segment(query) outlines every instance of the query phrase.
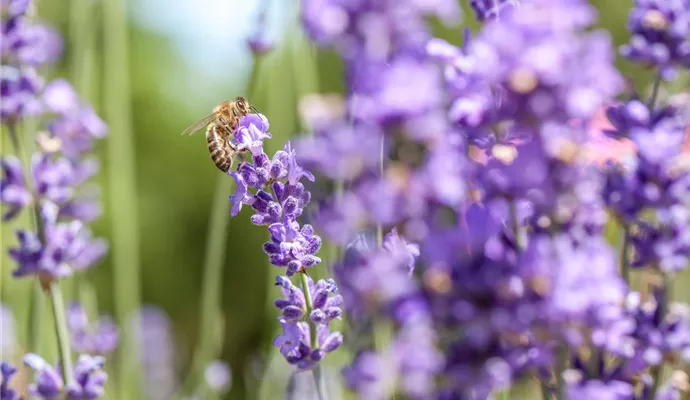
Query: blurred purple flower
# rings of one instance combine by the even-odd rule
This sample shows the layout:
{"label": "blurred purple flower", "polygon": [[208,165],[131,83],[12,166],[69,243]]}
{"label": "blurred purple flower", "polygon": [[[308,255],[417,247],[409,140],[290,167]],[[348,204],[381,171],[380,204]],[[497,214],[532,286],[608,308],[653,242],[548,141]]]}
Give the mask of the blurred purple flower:
{"label": "blurred purple flower", "polygon": [[488,19],[499,19],[501,13],[514,7],[519,6],[521,0],[470,0],[470,5],[475,13],[477,19],[481,21]]}
{"label": "blurred purple flower", "polygon": [[75,382],[70,386],[65,388],[62,378],[54,366],[49,364],[41,357],[32,353],[30,353],[24,356],[24,363],[38,373],[35,383],[29,387],[29,391],[32,396],[39,397],[43,399],[56,399],[65,391],[66,398],[69,400],[88,400],[101,398],[104,394],[104,386],[107,380],[107,375],[103,368],[105,361],[102,357],[83,354],[79,356],[74,369]]}
{"label": "blurred purple flower", "polygon": [[177,379],[175,346],[172,323],[167,314],[160,308],[150,305],[143,305],[133,317],[133,322],[136,327],[135,336],[139,351],[144,378],[148,384],[144,386],[142,396],[147,399],[154,400],[166,400],[171,398],[177,390],[179,384]]}
{"label": "blurred purple flower", "polygon": [[9,384],[12,377],[18,371],[13,366],[8,363],[3,361],[0,365],[0,373],[1,377],[0,386],[0,400],[19,400],[21,399],[19,395],[15,390],[10,388]]}
{"label": "blurred purple flower", "polygon": [[681,66],[686,68],[690,67],[690,47],[688,43],[688,36],[690,36],[690,3],[682,1],[636,0],[629,15],[628,26],[632,36],[628,44],[621,47],[621,54],[630,60],[651,66],[658,66],[661,76],[666,80],[672,80],[676,75],[676,67]]}
{"label": "blurred purple flower", "polygon": [[61,376],[57,369],[48,363],[41,357],[33,353],[29,353],[24,356],[23,360],[26,365],[38,373],[34,384],[29,387],[29,393],[33,396],[49,399],[57,398],[63,391],[64,384]]}
{"label": "blurred purple flower", "polygon": [[20,160],[13,156],[9,155],[2,158],[0,162],[3,172],[0,182],[0,202],[8,207],[7,211],[3,214],[3,220],[7,221],[13,218],[25,207],[29,206],[32,201],[32,196],[26,185]]}
{"label": "blurred purple flower", "polygon": [[20,120],[25,116],[30,116],[37,115],[41,110],[41,106],[37,96],[43,85],[43,80],[32,67],[23,67],[19,68],[3,64],[0,68],[0,98],[1,102],[0,109],[0,117],[4,123],[15,122]]}
{"label": "blurred purple flower", "polygon": [[217,360],[208,365],[204,371],[204,376],[206,383],[211,390],[216,393],[224,393],[228,392],[232,384],[232,377],[230,367],[223,361]]}
{"label": "blurred purple flower", "polygon": [[67,388],[67,398],[70,400],[86,400],[97,399],[103,397],[105,393],[104,387],[107,380],[107,374],[104,369],[105,359],[100,356],[93,356],[82,354],[77,360],[75,367],[74,376],[76,381],[76,385]]}
{"label": "blurred purple flower", "polygon": [[45,243],[41,243],[41,239],[33,232],[19,230],[17,234],[19,241],[19,248],[13,248],[9,250],[10,256],[20,265],[13,273],[14,277],[19,277],[36,274],[40,274],[51,279],[59,279],[71,275],[73,271],[85,269],[99,261],[107,250],[107,245],[103,240],[91,238],[88,229],[79,221],[75,220],[68,223],[57,223],[57,216],[58,210],[55,204],[46,202],[41,205],[41,216],[45,237]]}
{"label": "blurred purple flower", "polygon": [[318,171],[331,179],[347,181],[355,178],[367,170],[372,170],[378,167],[379,159],[379,148],[378,150],[380,132],[376,126],[350,126],[341,122],[334,126],[321,126],[316,135],[303,138],[297,142],[296,147],[300,152],[300,160],[308,169]]}
{"label": "blurred purple flower", "polygon": [[63,42],[58,32],[52,27],[45,24],[36,23],[25,27],[20,39],[11,45],[12,49],[16,54],[18,60],[22,65],[41,66],[47,64],[53,64],[62,56]]}
{"label": "blurred purple flower", "polygon": [[[600,106],[607,103],[623,89],[623,80],[613,64],[614,58],[610,38],[602,31],[583,33],[577,32],[592,22],[594,10],[586,1],[556,1],[532,0],[506,14],[500,23],[486,25],[477,38],[469,43],[468,52],[471,62],[478,66],[474,71],[477,79],[492,87],[501,87],[500,100],[497,105],[500,118],[516,118],[519,122],[531,119],[551,119],[590,118]],[[513,46],[505,46],[509,41]]]}
{"label": "blurred purple flower", "polygon": [[0,342],[0,358],[4,359],[13,356],[18,349],[16,331],[16,324],[12,310],[4,304],[0,302],[0,336],[2,339]]}
{"label": "blurred purple flower", "polygon": [[77,303],[71,303],[67,311],[67,321],[71,336],[72,345],[76,352],[104,355],[113,352],[117,346],[119,341],[119,334],[118,329],[111,317],[103,315],[94,323],[90,325],[86,311],[82,306]]}
{"label": "blurred purple flower", "polygon": [[58,79],[49,83],[46,87],[43,94],[43,101],[48,109],[57,115],[54,119],[48,123],[47,128],[53,137],[59,139],[60,149],[63,155],[69,159],[75,161],[88,152],[92,150],[94,140],[104,138],[107,134],[107,126],[89,105],[83,104],[70,84],[63,79]]}

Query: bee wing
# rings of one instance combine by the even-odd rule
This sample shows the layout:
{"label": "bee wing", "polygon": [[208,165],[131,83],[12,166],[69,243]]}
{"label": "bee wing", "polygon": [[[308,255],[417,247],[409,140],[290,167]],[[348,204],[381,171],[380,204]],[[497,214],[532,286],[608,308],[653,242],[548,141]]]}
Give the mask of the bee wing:
{"label": "bee wing", "polygon": [[207,116],[199,120],[184,130],[181,135],[185,135],[187,134],[191,135],[195,133],[201,129],[205,126],[214,121],[216,117],[215,113]]}

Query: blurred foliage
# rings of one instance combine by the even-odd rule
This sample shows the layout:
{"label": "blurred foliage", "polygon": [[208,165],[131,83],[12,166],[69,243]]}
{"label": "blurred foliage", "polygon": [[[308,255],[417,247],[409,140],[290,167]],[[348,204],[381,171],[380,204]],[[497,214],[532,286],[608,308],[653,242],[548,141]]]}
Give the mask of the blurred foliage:
{"label": "blurred foliage", "polygon": [[[202,133],[188,138],[178,135],[186,126],[208,113],[218,101],[245,94],[247,75],[228,64],[226,80],[214,81],[192,69],[172,46],[171,40],[134,25],[130,25],[130,72],[136,158],[137,200],[141,254],[142,302],[159,306],[169,314],[174,322],[178,368],[186,372],[198,334],[200,292],[209,213],[218,171],[210,161]],[[271,393],[270,389],[255,387],[256,381],[245,383],[254,373],[257,353],[269,349],[276,327],[276,314],[267,301],[277,295],[277,290],[270,284],[276,271],[267,262],[261,246],[268,233],[248,223],[250,212],[243,212],[230,226],[224,275],[223,309],[225,313],[225,337],[222,357],[233,367],[233,388],[228,399],[258,398],[259,392]],[[296,20],[284,34],[282,42],[267,57],[259,73],[259,93],[251,100],[269,119],[274,137],[267,145],[269,154],[281,147],[292,134],[300,131],[296,109],[298,96],[315,91],[326,93],[342,92],[344,86],[342,66],[334,52],[316,52],[300,33]],[[592,0],[600,11],[600,26],[610,30],[615,46],[627,41],[625,25],[631,0]],[[54,24],[67,36],[64,58],[48,76],[73,77],[69,65],[71,54],[68,29],[69,9],[61,2],[40,1],[40,16]],[[3,251],[2,300],[10,304],[18,319],[17,325],[22,335],[25,302],[21,299],[30,292],[28,282],[6,281],[13,267]],[[87,277],[97,286],[97,299],[101,311],[113,313],[111,258],[106,258],[101,265],[88,272]],[[97,34],[94,39],[97,43],[96,62],[88,97],[102,116],[102,88],[98,83],[102,78],[102,34]],[[618,58],[618,67],[642,90],[650,80],[652,74]],[[117,160],[107,160],[107,139],[99,149],[104,171],[96,178],[102,186],[104,200],[108,199],[107,168],[117,168]],[[458,45],[463,41],[461,27],[446,27],[434,22],[434,33]],[[105,200],[103,217],[93,226],[97,235],[109,237],[112,223],[109,205]],[[11,227],[4,224],[3,229],[3,248],[14,244]],[[478,26],[466,4],[464,22],[475,32]],[[98,7],[93,7],[93,25],[101,26]],[[282,359],[270,369],[286,370]]]}

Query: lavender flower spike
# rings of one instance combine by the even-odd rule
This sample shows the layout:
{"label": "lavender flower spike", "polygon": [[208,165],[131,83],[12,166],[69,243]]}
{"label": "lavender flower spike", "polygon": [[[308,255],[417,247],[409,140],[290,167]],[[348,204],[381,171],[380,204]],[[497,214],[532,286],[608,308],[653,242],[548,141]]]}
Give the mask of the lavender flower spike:
{"label": "lavender flower spike", "polygon": [[[227,172],[236,182],[236,191],[229,199],[233,203],[232,216],[237,215],[243,204],[250,205],[256,212],[251,221],[256,225],[267,226],[271,239],[262,246],[272,265],[286,268],[285,276],[277,276],[276,285],[281,286],[284,298],[276,300],[275,305],[281,312],[280,320],[284,332],[273,341],[287,361],[302,370],[311,369],[328,353],[338,348],[344,339],[339,332],[330,333],[328,325],[330,321],[341,316],[342,297],[334,294],[338,288],[332,279],[318,281],[316,285],[306,274],[306,270],[320,263],[321,259],[316,255],[321,246],[321,239],[308,224],[301,226],[298,220],[312,197],[300,181],[303,177],[313,182],[316,177],[298,163],[296,152],[289,142],[270,159],[263,151],[263,139],[271,138],[268,121],[262,114],[250,114],[240,119],[239,128],[233,140],[244,154],[250,153],[250,160],[238,163],[237,170]],[[295,286],[289,277],[300,273],[302,288]]]}

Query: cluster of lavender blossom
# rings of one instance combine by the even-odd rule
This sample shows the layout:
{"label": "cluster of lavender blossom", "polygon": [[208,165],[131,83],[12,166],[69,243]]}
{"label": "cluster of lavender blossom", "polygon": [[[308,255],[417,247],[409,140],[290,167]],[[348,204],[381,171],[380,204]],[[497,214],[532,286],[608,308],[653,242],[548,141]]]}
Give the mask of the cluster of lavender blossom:
{"label": "cluster of lavender blossom", "polygon": [[[301,9],[302,24],[313,41],[340,54],[346,70],[345,113],[320,113],[308,121],[315,134],[296,141],[300,166],[289,144],[270,160],[261,148],[269,124],[253,116],[244,119],[236,141],[253,155],[230,174],[237,181],[233,215],[246,203],[256,210],[251,222],[268,226],[272,239],[263,246],[274,265],[287,268],[286,276],[277,277],[286,299],[277,300],[284,332],[275,343],[289,362],[308,369],[336,347],[325,333],[314,336],[334,316],[344,312],[352,335],[344,343],[355,356],[343,373],[348,386],[362,398],[485,399],[530,376],[539,380],[544,398],[678,399],[690,386],[682,363],[690,361],[690,312],[685,304],[671,303],[669,281],[687,265],[690,254],[690,162],[682,148],[689,121],[680,107],[660,98],[660,85],[675,78],[676,69],[690,67],[690,1],[636,0],[629,19],[630,42],[619,51],[626,59],[656,71],[650,95],[632,92],[614,65],[616,52],[607,32],[593,28],[597,11],[585,0],[470,0],[470,5],[483,25],[473,38],[466,29],[460,48],[432,36],[428,17],[452,24],[461,14],[456,1],[372,0],[304,0]],[[336,279],[297,287],[288,279],[320,262],[315,254],[321,243],[311,226],[296,222],[311,197],[299,181],[301,177],[342,188],[320,202],[314,226],[346,250],[334,267]],[[612,138],[632,141],[637,148],[633,163],[593,163],[590,121],[604,108],[613,127],[603,132]],[[618,251],[603,237],[607,224],[624,232]],[[650,287],[634,288],[629,280],[631,268],[644,276]],[[326,301],[337,280],[341,294]]]}
{"label": "cluster of lavender blossom", "polygon": [[[231,214],[236,217],[243,205],[250,205],[256,213],[250,218],[253,224],[267,227],[271,239],[262,246],[272,265],[285,269],[285,275],[277,275],[275,285],[280,286],[284,297],[274,302],[281,313],[279,320],[284,332],[273,341],[288,362],[303,370],[311,369],[328,353],[333,351],[341,345],[343,338],[339,332],[330,332],[329,323],[340,317],[342,298],[337,292],[337,287],[333,279],[313,281],[307,271],[323,261],[316,255],[321,247],[321,239],[310,224],[299,225],[298,219],[311,199],[311,194],[300,181],[303,177],[313,182],[315,176],[297,164],[296,153],[289,142],[270,159],[263,150],[263,141],[272,137],[266,117],[261,114],[250,114],[241,118],[232,140],[238,150],[248,155],[249,160],[244,160],[238,164],[237,170],[227,172],[236,182],[235,191],[229,199],[233,204]],[[301,287],[296,286],[289,278],[299,274]]]}
{"label": "cluster of lavender blossom", "polygon": [[[17,278],[38,280],[41,289],[54,301],[56,331],[60,330],[59,325],[66,327],[64,342],[58,338],[61,358],[54,366],[29,348],[23,359],[25,365],[36,371],[35,384],[29,386],[28,394],[35,398],[96,399],[103,395],[107,375],[104,369],[104,356],[114,350],[118,342],[118,330],[108,315],[91,324],[83,307],[76,302],[64,310],[57,282],[96,265],[107,251],[108,245],[103,239],[93,238],[87,225],[100,215],[97,186],[88,181],[98,172],[98,162],[91,154],[95,141],[105,137],[108,128],[90,106],[80,99],[76,92],[65,79],[56,79],[47,84],[37,71],[57,60],[61,52],[62,42],[58,34],[49,27],[33,20],[31,16],[34,3],[23,0],[3,0],[1,4],[2,60],[0,82],[1,120],[3,131],[11,140],[14,154],[4,153],[1,159],[0,201],[4,209],[3,222],[16,221],[23,211],[33,221],[32,228],[16,228],[17,247],[9,249],[9,256],[17,263],[12,275]],[[10,379],[16,371],[9,360],[3,360],[0,396],[3,400],[18,400],[19,390],[12,389]],[[23,135],[28,119],[43,124],[43,129],[33,137]],[[72,350],[79,355],[72,369]],[[35,146],[36,151],[29,156],[27,149]]]}

